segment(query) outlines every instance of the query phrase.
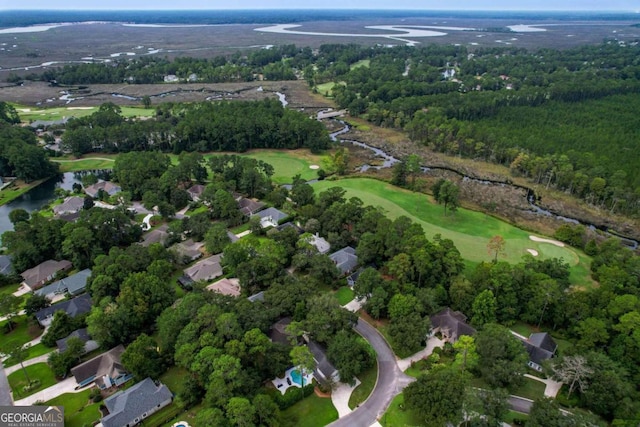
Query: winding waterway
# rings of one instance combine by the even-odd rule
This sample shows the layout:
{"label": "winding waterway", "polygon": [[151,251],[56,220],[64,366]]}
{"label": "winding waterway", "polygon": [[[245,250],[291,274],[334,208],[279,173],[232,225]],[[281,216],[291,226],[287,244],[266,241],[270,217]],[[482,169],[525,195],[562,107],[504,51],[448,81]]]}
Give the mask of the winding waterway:
{"label": "winding waterway", "polygon": [[[633,249],[638,249],[639,245],[638,241],[628,237],[619,234],[605,226],[600,226],[562,215],[556,212],[542,208],[537,203],[539,199],[534,190],[528,187],[512,183],[507,181],[483,180],[469,176],[457,170],[447,167],[422,165],[421,169],[425,173],[431,170],[445,170],[461,176],[464,181],[472,181],[484,185],[495,185],[505,187],[507,186],[525,191],[525,196],[528,202],[532,212],[538,215],[552,217],[567,222],[575,224],[581,224],[592,229],[596,229],[611,237],[615,237],[621,240],[623,244]],[[383,164],[374,166],[365,164],[359,168],[360,172],[364,172],[370,169],[379,169],[391,167],[400,160],[390,154],[379,148],[373,147],[360,141],[338,138],[341,135],[350,131],[349,124],[340,120],[336,120],[345,127],[329,135],[334,142],[346,143],[372,151],[377,156],[383,159]]]}

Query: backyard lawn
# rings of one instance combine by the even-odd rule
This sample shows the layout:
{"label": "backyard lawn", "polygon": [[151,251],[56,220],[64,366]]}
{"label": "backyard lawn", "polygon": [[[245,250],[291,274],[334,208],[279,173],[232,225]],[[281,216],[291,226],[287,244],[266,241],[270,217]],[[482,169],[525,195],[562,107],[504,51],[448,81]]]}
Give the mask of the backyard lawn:
{"label": "backyard lawn", "polygon": [[317,193],[332,187],[341,187],[346,190],[346,197],[358,197],[367,205],[381,207],[389,218],[396,218],[403,215],[422,226],[428,238],[438,234],[453,241],[463,258],[472,261],[490,261],[492,257],[487,251],[486,246],[490,238],[499,234],[506,240],[505,256],[498,259],[514,263],[519,262],[527,253],[526,249],[537,250],[541,259],[562,258],[571,265],[572,278],[581,280],[580,284],[586,284],[582,280],[589,276],[589,257],[570,247],[559,247],[550,243],[536,242],[529,239],[530,233],[483,213],[462,209],[445,217],[442,206],[435,203],[431,196],[402,189],[381,181],[365,178],[355,178],[336,181],[322,181],[312,184]]}
{"label": "backyard lawn", "polygon": [[78,393],[66,393],[59,396],[44,403],[44,405],[53,406],[64,406],[64,422],[66,427],[81,427],[88,426],[99,420],[101,416],[99,410],[101,402],[93,403],[89,401],[90,388]]}
{"label": "backyard lawn", "polygon": [[23,387],[27,386],[27,381],[23,370],[19,369],[8,376],[9,383],[14,395],[14,400],[19,400],[55,384],[56,380],[54,375],[47,363],[38,363],[36,364],[25,367],[28,376],[31,381],[38,380],[40,381],[40,385],[28,391],[23,391]]}
{"label": "backyard lawn", "polygon": [[320,398],[314,393],[292,406],[281,412],[281,427],[322,427],[338,419],[338,413],[332,403],[331,398]]}

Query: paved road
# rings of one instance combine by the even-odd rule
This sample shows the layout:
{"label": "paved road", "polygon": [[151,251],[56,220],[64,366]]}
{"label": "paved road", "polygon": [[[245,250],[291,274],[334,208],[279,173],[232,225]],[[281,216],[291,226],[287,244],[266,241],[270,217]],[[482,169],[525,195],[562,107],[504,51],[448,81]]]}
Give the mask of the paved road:
{"label": "paved road", "polygon": [[12,406],[13,402],[11,394],[11,390],[6,376],[4,367],[0,359],[0,406]]}
{"label": "paved road", "polygon": [[26,367],[32,365],[39,363],[46,363],[51,352],[43,355],[32,358],[25,361],[21,364],[19,363],[6,368],[4,370],[6,375],[10,375],[10,374],[19,370],[24,366]]}
{"label": "paved road", "polygon": [[384,413],[394,397],[398,394],[410,383],[415,379],[404,374],[399,368],[392,350],[379,332],[364,320],[359,319],[355,329],[359,333],[370,343],[377,354],[378,370],[378,379],[373,391],[365,403],[348,415],[329,424],[333,427],[368,427],[375,423]]}

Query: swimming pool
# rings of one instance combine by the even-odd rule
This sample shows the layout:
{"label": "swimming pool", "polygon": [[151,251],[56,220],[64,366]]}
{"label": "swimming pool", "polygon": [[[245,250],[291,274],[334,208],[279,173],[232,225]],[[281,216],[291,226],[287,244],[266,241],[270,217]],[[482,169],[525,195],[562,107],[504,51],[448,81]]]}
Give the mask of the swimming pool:
{"label": "swimming pool", "polygon": [[290,374],[292,381],[299,385],[303,385],[302,384],[301,374],[299,370],[292,370],[290,373]]}

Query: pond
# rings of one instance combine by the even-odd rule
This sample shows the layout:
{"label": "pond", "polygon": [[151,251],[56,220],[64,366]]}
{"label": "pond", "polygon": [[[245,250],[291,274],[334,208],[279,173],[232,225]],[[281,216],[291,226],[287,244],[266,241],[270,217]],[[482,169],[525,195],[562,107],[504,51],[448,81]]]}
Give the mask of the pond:
{"label": "pond", "polygon": [[10,202],[0,207],[0,235],[7,231],[13,230],[13,225],[9,219],[9,213],[15,209],[23,209],[30,213],[41,208],[56,199],[55,192],[56,188],[60,188],[71,191],[74,183],[80,183],[83,175],[90,173],[96,173],[100,178],[109,179],[103,175],[105,171],[86,171],[82,172],[69,172],[61,174],[46,181]]}

